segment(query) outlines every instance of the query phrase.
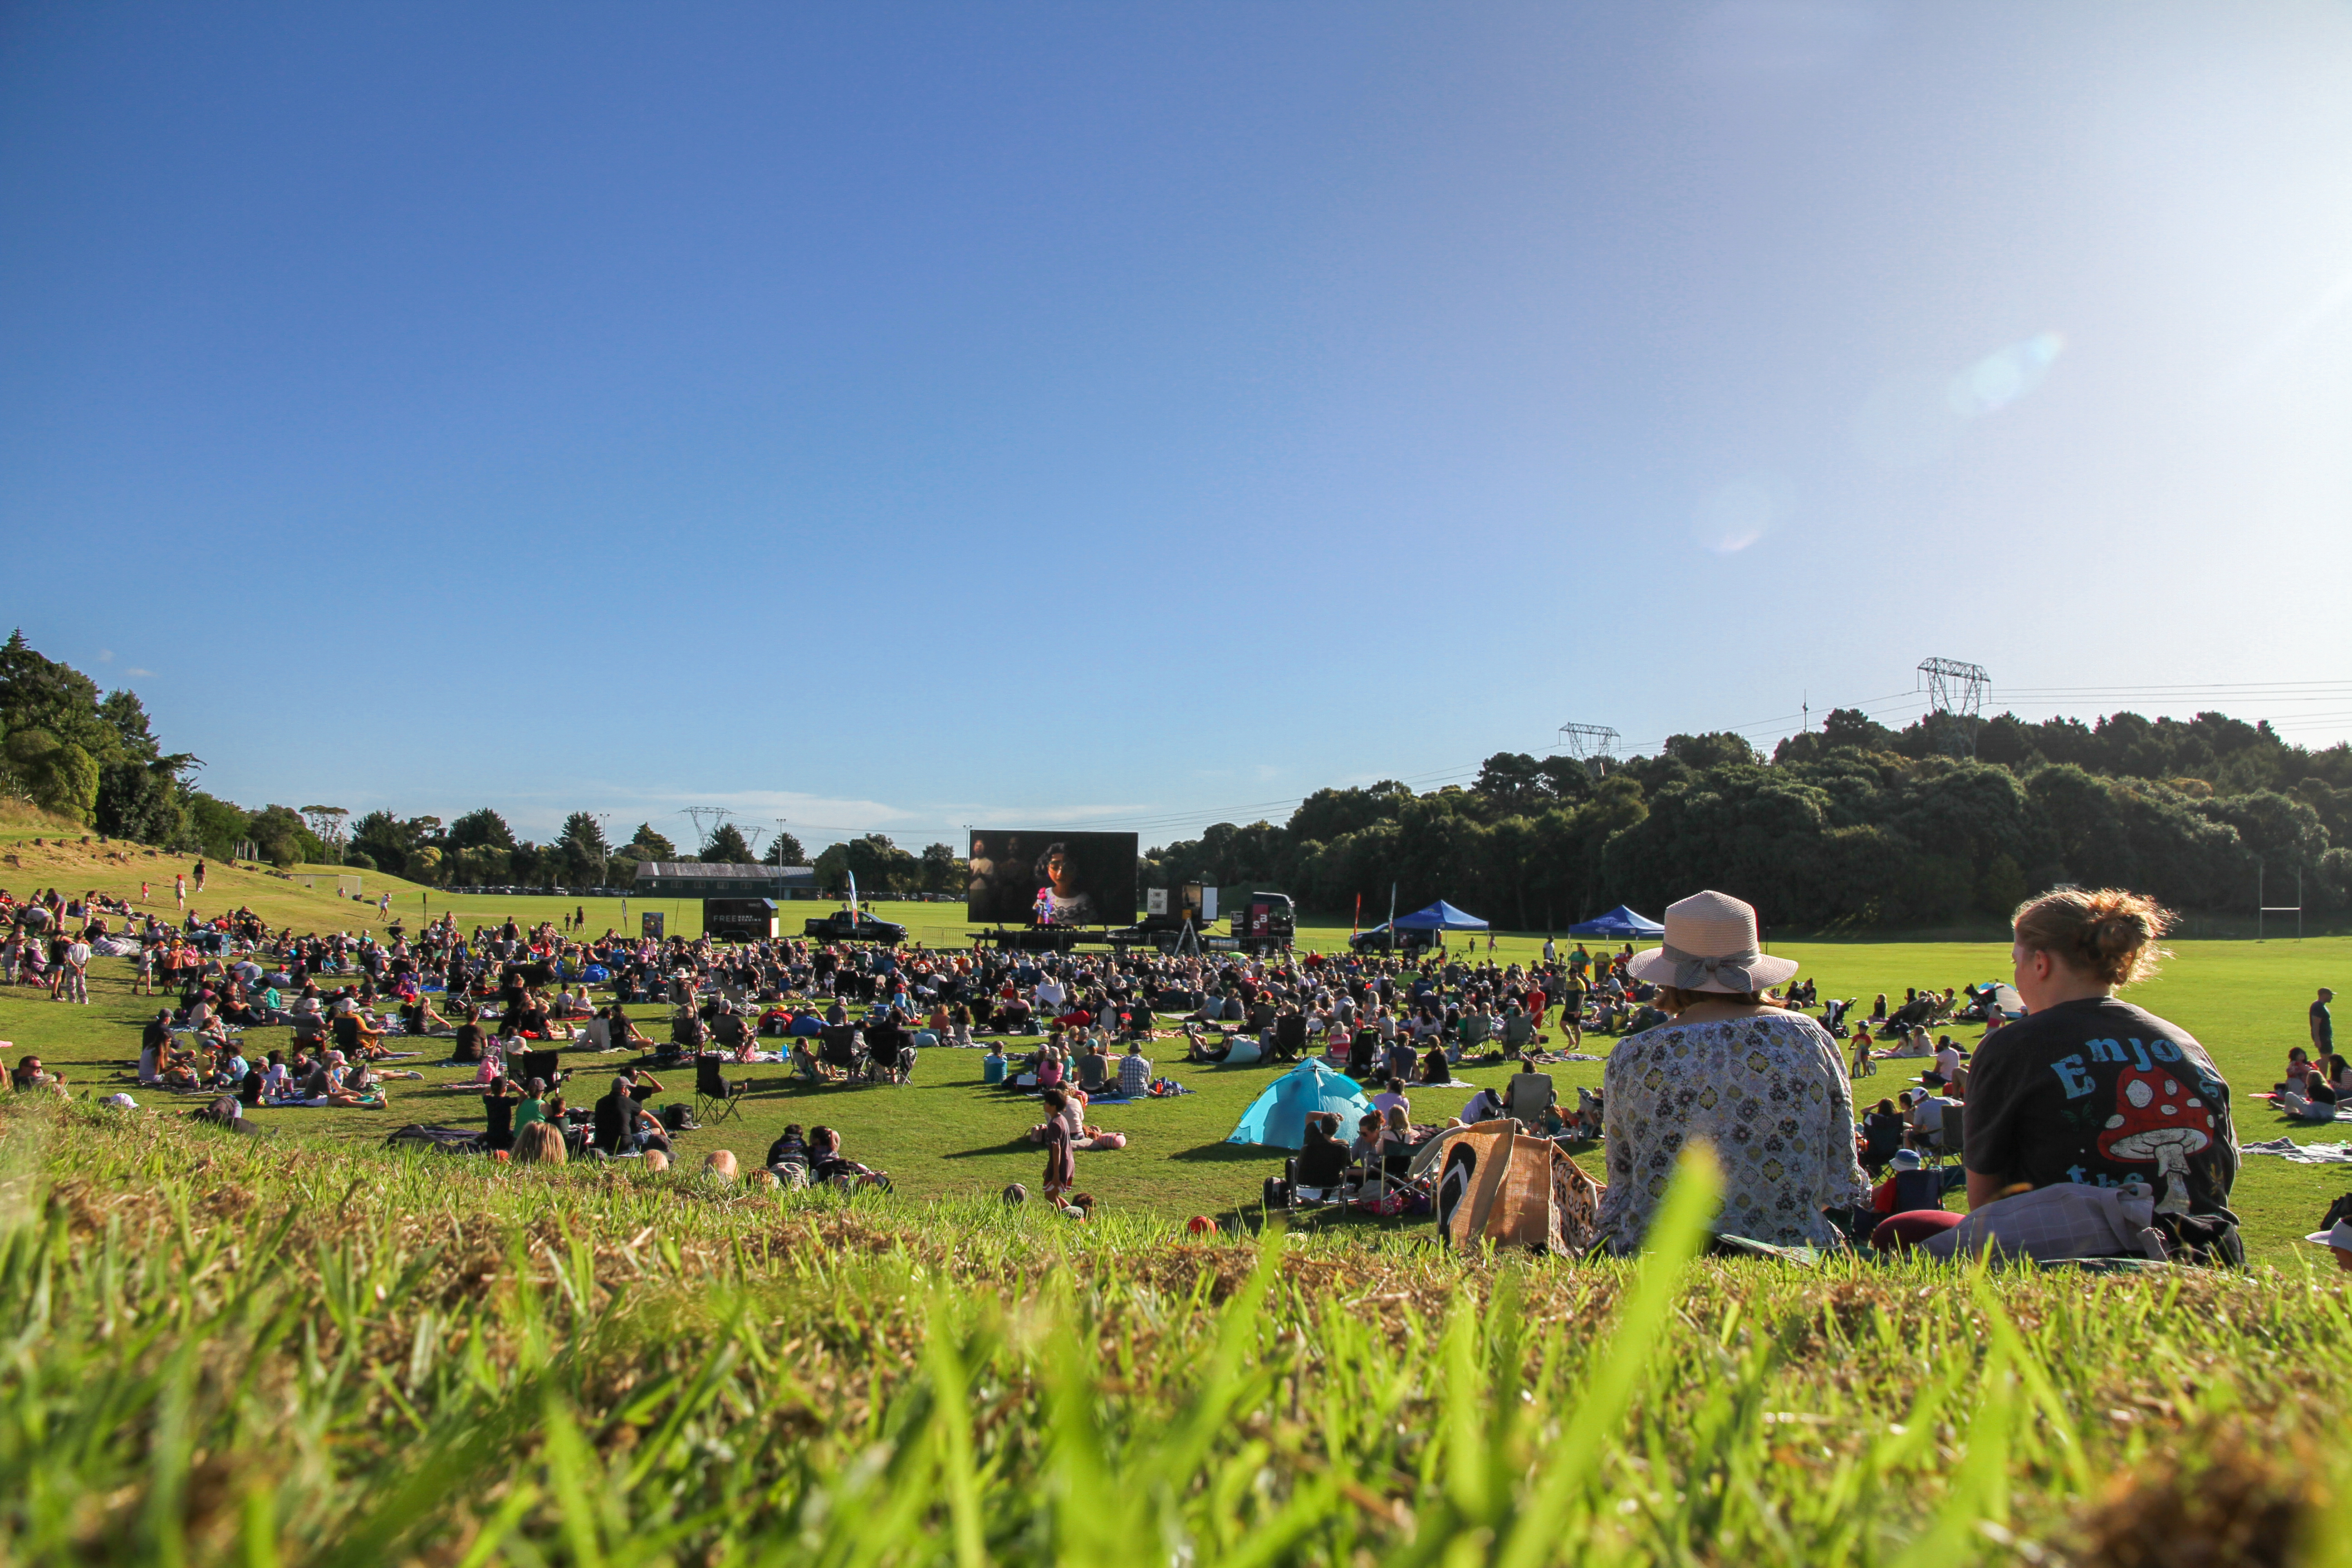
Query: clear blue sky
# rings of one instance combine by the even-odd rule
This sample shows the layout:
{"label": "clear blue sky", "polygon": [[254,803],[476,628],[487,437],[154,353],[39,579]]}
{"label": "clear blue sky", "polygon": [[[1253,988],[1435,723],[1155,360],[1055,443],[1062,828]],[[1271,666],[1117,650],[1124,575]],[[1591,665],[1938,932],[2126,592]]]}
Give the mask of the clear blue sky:
{"label": "clear blue sky", "polygon": [[1904,6],[1807,0],[1601,6],[1389,5],[12,5],[0,15],[0,610],[46,652],[138,690],[220,795],[450,816],[488,803],[536,836],[577,806],[681,831],[690,803],[791,819],[807,843],[876,828],[919,846],[968,822],[1137,825],[1148,843],[1266,814],[1327,782],[1464,777],[1492,751],[1545,749],[1563,721],[1609,723],[1648,750],[1673,731],[1745,727],[1768,747],[1801,710],[1869,702],[1900,723],[1923,656],[1976,659],[2019,712],[2230,709],[2321,743],[2352,732],[2352,8],[2339,5]]}

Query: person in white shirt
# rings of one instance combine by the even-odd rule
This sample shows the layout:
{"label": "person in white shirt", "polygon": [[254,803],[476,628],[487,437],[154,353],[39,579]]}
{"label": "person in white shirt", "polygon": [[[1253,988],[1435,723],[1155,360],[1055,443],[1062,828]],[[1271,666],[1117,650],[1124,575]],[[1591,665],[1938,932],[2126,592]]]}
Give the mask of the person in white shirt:
{"label": "person in white shirt", "polygon": [[1963,1060],[1963,1055],[1949,1036],[1940,1037],[1936,1057],[1936,1071],[1950,1082],[1958,1082]]}
{"label": "person in white shirt", "polygon": [[1459,1118],[1462,1124],[1470,1125],[1502,1118],[1506,1112],[1502,1098],[1494,1089],[1482,1086],[1465,1106]]}
{"label": "person in white shirt", "polygon": [[1039,982],[1033,991],[1033,999],[1041,1016],[1053,1017],[1061,1016],[1068,993],[1057,979],[1048,974]]}
{"label": "person in white shirt", "polygon": [[85,940],[78,936],[66,948],[64,982],[62,987],[62,1000],[88,1005],[87,969],[93,951]]}

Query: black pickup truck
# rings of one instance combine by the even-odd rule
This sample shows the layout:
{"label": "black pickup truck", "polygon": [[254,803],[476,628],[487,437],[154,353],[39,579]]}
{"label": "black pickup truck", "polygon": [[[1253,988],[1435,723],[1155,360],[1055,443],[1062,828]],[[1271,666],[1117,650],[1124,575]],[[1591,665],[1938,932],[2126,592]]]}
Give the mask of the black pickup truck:
{"label": "black pickup truck", "polygon": [[823,917],[808,919],[804,924],[804,934],[808,939],[824,942],[874,942],[895,945],[905,942],[908,934],[906,926],[845,909]]}

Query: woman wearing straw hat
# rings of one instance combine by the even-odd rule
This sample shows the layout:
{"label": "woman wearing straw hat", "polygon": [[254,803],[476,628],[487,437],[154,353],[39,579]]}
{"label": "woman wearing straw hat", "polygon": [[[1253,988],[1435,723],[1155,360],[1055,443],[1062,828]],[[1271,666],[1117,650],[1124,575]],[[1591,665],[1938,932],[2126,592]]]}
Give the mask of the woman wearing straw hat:
{"label": "woman wearing straw hat", "polygon": [[1638,953],[1628,968],[1633,978],[1658,986],[1657,1003],[1673,1020],[1620,1042],[1604,1069],[1604,1128],[1610,1178],[1601,1206],[1600,1227],[1618,1252],[1638,1247],[1685,1143],[1707,1143],[1722,1166],[1725,1191],[1716,1230],[1779,1245],[1843,1246],[1843,1235],[1824,1211],[1868,1203],[1869,1186],[1856,1161],[1850,1085],[1834,1040],[1815,1019],[1764,1002],[1761,994],[1794,975],[1799,963],[1761,953],[1754,908],[1721,892],[1705,891],[1667,908],[1663,947]]}

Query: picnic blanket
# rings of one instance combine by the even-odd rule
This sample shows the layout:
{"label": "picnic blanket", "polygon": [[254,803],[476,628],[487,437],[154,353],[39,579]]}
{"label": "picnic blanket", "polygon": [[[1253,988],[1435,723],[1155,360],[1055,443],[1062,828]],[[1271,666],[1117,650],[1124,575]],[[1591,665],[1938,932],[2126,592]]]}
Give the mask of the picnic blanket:
{"label": "picnic blanket", "polygon": [[2275,1155],[2298,1163],[2352,1163],[2352,1142],[2297,1144],[2288,1138],[2282,1137],[2266,1142],[2244,1143],[2241,1147],[2241,1154],[2265,1154]]}

